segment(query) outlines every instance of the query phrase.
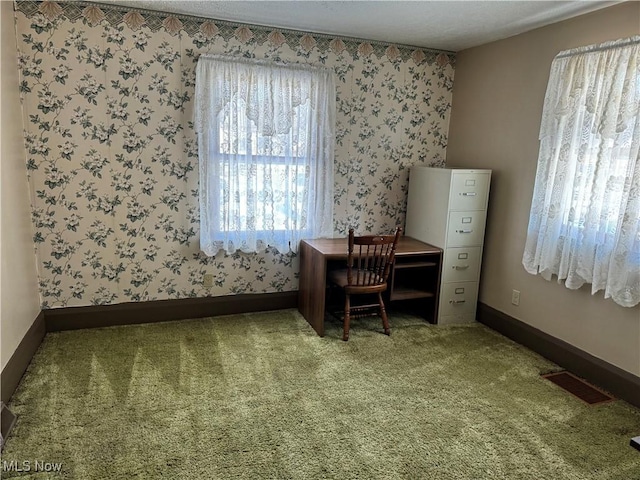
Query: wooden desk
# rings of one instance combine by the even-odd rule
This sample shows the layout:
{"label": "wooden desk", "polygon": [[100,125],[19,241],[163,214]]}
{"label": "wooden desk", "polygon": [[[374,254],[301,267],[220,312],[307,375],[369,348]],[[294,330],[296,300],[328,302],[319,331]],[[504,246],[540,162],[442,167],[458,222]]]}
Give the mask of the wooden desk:
{"label": "wooden desk", "polygon": [[[425,316],[433,321],[437,318],[437,301],[439,290],[442,261],[442,249],[403,235],[399,240],[395,254],[395,259],[388,284],[387,295],[390,301],[426,298],[433,298],[433,311],[425,312]],[[300,269],[298,307],[300,312],[320,336],[324,336],[325,296],[326,292],[326,273],[333,265],[343,267],[347,258],[348,242],[346,238],[335,238],[333,239],[314,239],[301,241],[300,250]]]}

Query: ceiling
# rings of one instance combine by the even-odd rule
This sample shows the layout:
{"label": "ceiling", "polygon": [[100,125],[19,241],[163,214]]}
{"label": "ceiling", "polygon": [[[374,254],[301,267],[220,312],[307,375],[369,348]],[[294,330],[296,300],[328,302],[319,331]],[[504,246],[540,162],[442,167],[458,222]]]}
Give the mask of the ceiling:
{"label": "ceiling", "polygon": [[313,0],[267,1],[197,1],[143,0],[117,1],[104,2],[134,7],[260,25],[424,47],[452,51],[457,51],[515,35],[532,29],[612,5],[620,1],[593,1],[589,0],[571,1],[418,1],[317,1]]}

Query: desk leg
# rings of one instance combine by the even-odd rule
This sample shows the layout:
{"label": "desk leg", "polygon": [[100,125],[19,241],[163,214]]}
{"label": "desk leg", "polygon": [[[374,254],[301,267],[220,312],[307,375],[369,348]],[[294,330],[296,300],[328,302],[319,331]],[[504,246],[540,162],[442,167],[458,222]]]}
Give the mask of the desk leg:
{"label": "desk leg", "polygon": [[298,308],[300,312],[313,328],[319,336],[324,336],[324,325],[326,282],[326,260],[322,254],[304,242],[301,242],[300,251],[300,270],[299,285]]}

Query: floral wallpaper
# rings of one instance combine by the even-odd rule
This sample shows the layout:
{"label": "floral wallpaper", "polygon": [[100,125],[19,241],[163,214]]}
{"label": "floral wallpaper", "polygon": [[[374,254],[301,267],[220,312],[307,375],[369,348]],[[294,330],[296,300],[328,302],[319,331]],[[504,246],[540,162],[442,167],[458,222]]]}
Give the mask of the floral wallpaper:
{"label": "floral wallpaper", "polygon": [[[263,254],[220,254],[210,259],[199,251],[197,143],[191,124],[196,60],[201,53],[214,53],[325,65],[334,68],[337,80],[337,132],[334,231],[339,237],[352,226],[359,232],[387,232],[404,222],[409,167],[414,164],[444,165],[455,58],[451,53],[133,9],[106,4],[20,1],[15,3],[28,174],[43,308],[164,299],[297,290],[298,257],[271,249]],[[203,287],[203,274],[213,274],[214,287]]]}

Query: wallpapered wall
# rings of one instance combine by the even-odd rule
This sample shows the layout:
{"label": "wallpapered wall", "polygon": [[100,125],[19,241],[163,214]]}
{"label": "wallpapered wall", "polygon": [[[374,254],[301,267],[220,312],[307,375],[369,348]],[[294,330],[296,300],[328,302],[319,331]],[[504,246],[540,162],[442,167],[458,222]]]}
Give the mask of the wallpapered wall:
{"label": "wallpapered wall", "polygon": [[[326,65],[334,69],[337,80],[337,141],[335,167],[335,233],[342,236],[351,225],[359,232],[386,232],[403,223],[409,167],[415,163],[444,164],[454,69],[454,54],[282,30],[89,3],[17,2],[16,16],[29,181],[43,308],[242,293],[288,291],[297,289],[298,257],[272,250],[260,255],[230,254],[207,258],[198,249],[197,146],[191,124],[196,60],[204,52]],[[203,273],[214,274],[215,288],[202,287]]]}

